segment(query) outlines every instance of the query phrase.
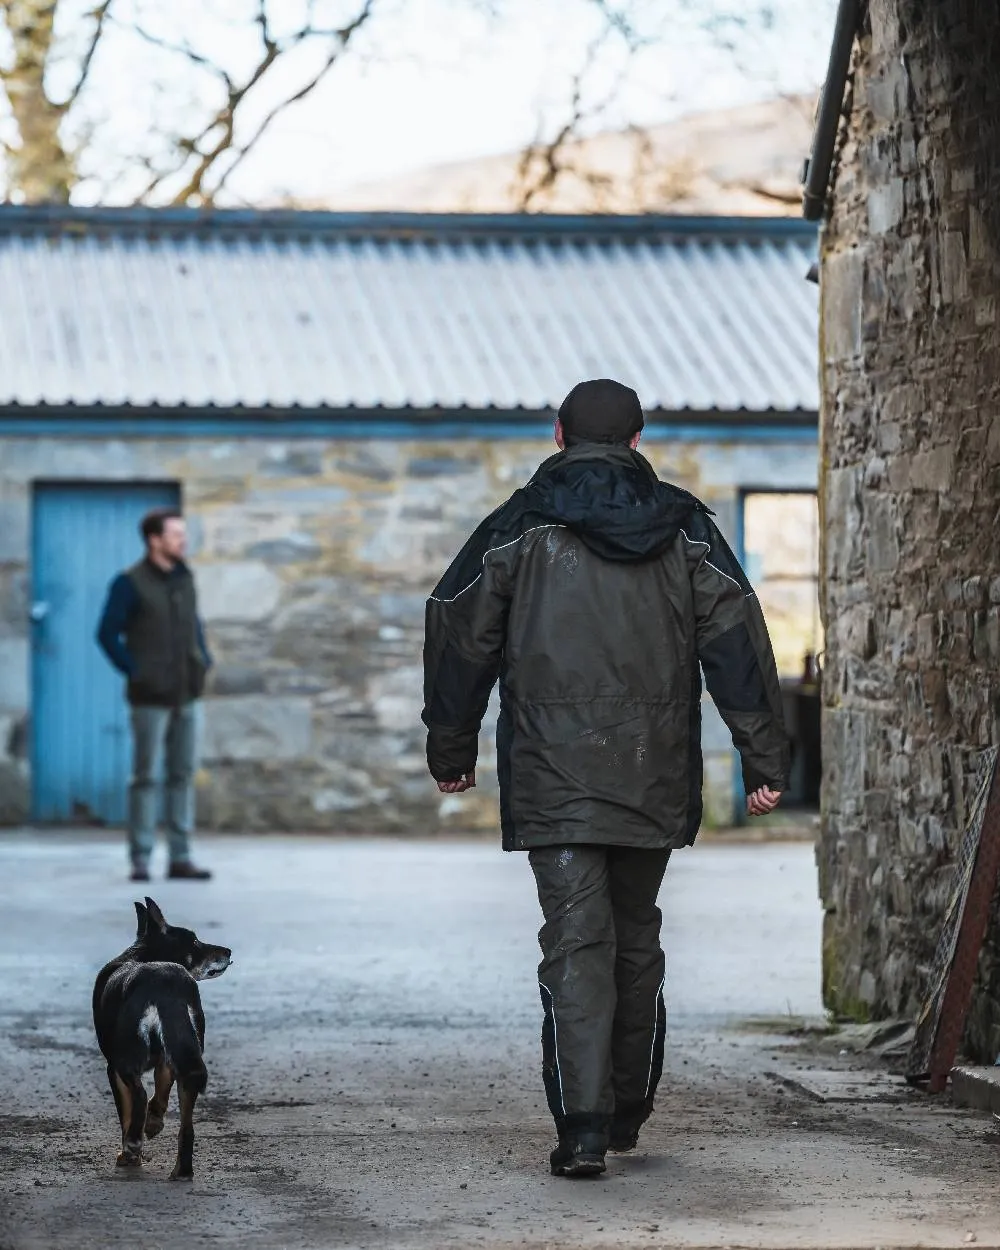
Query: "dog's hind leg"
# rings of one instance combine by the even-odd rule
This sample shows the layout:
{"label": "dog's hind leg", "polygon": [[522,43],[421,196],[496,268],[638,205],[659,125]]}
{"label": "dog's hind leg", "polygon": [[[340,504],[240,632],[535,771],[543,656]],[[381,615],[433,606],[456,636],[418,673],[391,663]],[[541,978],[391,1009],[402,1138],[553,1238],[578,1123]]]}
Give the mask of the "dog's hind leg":
{"label": "dog's hind leg", "polygon": [[112,1092],[122,1132],[124,1133],[125,1120],[121,1096],[118,1087],[117,1079],[113,1065],[109,1063],[107,1067],[107,1072],[109,1084]]}
{"label": "dog's hind leg", "polygon": [[195,1104],[199,1094],[204,1091],[207,1081],[207,1073],[202,1065],[200,1071],[196,1070],[183,1076],[179,1076],[177,1081],[180,1112],[180,1128],[178,1136],[178,1152],[176,1162],[170,1175],[173,1180],[193,1179],[193,1155],[194,1139],[193,1116]]}
{"label": "dog's hind leg", "polygon": [[148,1104],[145,1123],[145,1136],[152,1139],[162,1131],[165,1117],[174,1080],[174,1072],[165,1059],[161,1059],[155,1070],[155,1086],[154,1095]]}
{"label": "dog's hind leg", "polygon": [[115,1077],[122,1123],[122,1150],[117,1159],[116,1166],[129,1168],[142,1166],[142,1141],[147,1102],[147,1096],[140,1077],[136,1076],[126,1078],[116,1072]]}
{"label": "dog's hind leg", "polygon": [[107,1072],[110,1087],[113,1095],[120,1126],[122,1138],[122,1151],[117,1158],[116,1166],[124,1166],[122,1160],[124,1156],[124,1144],[127,1122],[131,1114],[131,1097],[126,1087],[124,1095],[119,1084],[119,1080],[112,1064],[108,1063]]}

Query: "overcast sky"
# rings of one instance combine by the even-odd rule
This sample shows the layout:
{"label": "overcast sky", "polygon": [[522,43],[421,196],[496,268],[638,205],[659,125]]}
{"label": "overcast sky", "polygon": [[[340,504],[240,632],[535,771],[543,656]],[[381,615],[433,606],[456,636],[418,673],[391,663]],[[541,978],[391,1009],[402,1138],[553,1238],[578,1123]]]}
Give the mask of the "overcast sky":
{"label": "overcast sky", "polygon": [[[385,178],[433,164],[519,149],[537,133],[540,120],[565,116],[569,82],[599,28],[590,0],[378,0],[379,6],[362,39],[309,99],[286,114],[233,182],[239,197],[257,203],[287,192],[301,199],[320,199],[340,187]],[[601,128],[666,121],[686,112],[723,107],[777,93],[815,89],[824,75],[836,0],[772,0],[773,22],[769,30],[756,23],[739,37],[737,51],[720,46],[730,28],[713,35],[704,26],[723,0],[635,0],[634,11],[650,45],[629,61],[618,92],[610,90],[627,65],[620,44],[608,44],[587,82],[588,100],[615,97],[596,125]],[[111,32],[95,65],[87,121],[96,124],[86,167],[113,179],[113,199],[128,199],[138,183],[118,172],[118,154],[148,148],[150,133],[203,114],[213,88],[180,62],[120,32]],[[237,71],[253,54],[252,0],[117,0],[117,11],[126,21],[136,15],[165,39],[185,38]],[[296,84],[308,66],[307,52],[253,102],[258,113],[273,103],[275,88]],[[70,38],[92,0],[61,0],[64,24],[77,4],[75,25],[63,26]],[[291,20],[309,0],[272,0],[275,12]],[[337,16],[354,10],[359,0],[314,0]],[[743,0],[743,11],[757,11],[761,0]]]}

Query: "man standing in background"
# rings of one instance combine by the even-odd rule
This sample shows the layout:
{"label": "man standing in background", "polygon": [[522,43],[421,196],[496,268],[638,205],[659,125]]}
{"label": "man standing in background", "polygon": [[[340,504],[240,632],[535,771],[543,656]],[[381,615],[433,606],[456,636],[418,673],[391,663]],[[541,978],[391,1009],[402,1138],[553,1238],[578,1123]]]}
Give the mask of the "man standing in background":
{"label": "man standing in background", "polygon": [[148,881],[159,807],[159,781],[165,772],[165,811],[170,879],[207,880],[212,874],[192,864],[190,843],[194,820],[194,786],[201,714],[200,699],[211,662],[198,613],[194,579],[185,561],[186,527],[182,514],[176,509],[157,509],[144,518],[139,528],[147,550],[143,559],[113,579],[96,638],[110,661],[127,679],[127,697],[131,707],[133,758],[128,830],[132,881]]}

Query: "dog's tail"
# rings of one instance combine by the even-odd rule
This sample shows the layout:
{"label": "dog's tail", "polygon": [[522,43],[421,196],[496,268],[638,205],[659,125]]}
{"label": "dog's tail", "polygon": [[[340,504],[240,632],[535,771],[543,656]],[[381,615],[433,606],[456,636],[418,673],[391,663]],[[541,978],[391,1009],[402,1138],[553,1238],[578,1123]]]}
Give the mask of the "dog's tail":
{"label": "dog's tail", "polygon": [[178,1080],[192,1087],[199,1093],[203,1092],[207,1082],[207,1072],[203,1059],[201,1046],[191,1011],[186,1004],[174,1001],[159,1010],[159,1030],[165,1057]]}

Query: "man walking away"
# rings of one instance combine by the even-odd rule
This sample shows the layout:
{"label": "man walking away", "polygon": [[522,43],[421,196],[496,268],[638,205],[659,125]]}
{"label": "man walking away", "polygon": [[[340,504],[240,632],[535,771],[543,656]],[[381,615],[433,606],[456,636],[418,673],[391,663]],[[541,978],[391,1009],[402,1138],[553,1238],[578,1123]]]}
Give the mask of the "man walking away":
{"label": "man walking away", "polygon": [[129,847],[133,881],[148,881],[159,806],[159,780],[165,766],[165,804],[170,878],[205,880],[212,874],[191,863],[190,843],[194,820],[194,788],[201,710],[199,701],[211,663],[197,611],[195,581],[184,560],[187,530],[181,512],[164,508],[148,514],[139,526],[146,548],[145,557],[112,581],[96,638],[112,664],[126,677],[132,724],[133,765],[129,809]]}
{"label": "man walking away", "polygon": [[475,785],[478,735],[494,682],[500,679],[501,707],[497,738],[503,848],[528,851],[545,923],[539,935],[544,1084],[560,1140],[550,1159],[554,1175],[575,1176],[604,1172],[606,1150],[630,1151],[651,1111],[663,1061],[665,1019],[658,891],[671,851],[693,843],[702,817],[701,672],[741,754],[749,814],[771,812],[787,784],[789,753],[772,650],[758,601],[705,506],[682,489],[663,483],[636,449],[644,420],[636,392],[616,382],[601,379],[576,386],[561,406],[554,433],[560,451],[477,529],[428,600],[424,662],[428,765],[442,793],[459,793]]}

